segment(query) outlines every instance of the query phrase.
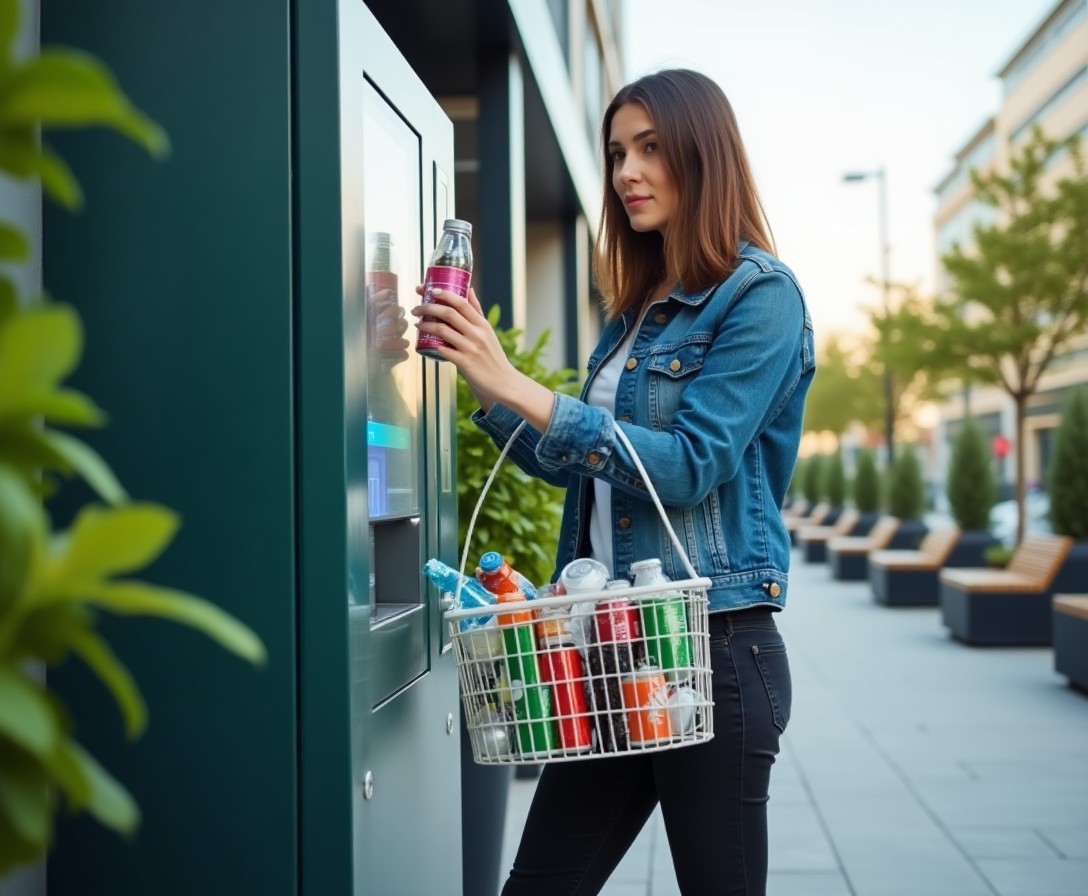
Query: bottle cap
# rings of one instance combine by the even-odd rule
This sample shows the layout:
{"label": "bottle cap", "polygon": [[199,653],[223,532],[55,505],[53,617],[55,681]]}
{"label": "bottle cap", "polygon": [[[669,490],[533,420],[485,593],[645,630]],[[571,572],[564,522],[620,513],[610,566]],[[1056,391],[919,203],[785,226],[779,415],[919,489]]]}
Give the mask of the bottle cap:
{"label": "bottle cap", "polygon": [[663,565],[659,558],[652,558],[633,562],[630,567],[632,572],[636,572],[649,569],[659,568]]}
{"label": "bottle cap", "polygon": [[368,242],[378,244],[393,244],[392,236],[389,232],[373,231],[367,235]]}
{"label": "bottle cap", "polygon": [[615,579],[607,582],[604,589],[610,591],[628,589],[632,587],[630,582],[626,579]]}
{"label": "bottle cap", "polygon": [[502,565],[504,561],[503,555],[496,551],[488,551],[481,556],[479,562],[479,567],[483,572],[488,573],[498,570]]}
{"label": "bottle cap", "polygon": [[472,233],[472,224],[467,221],[459,219],[446,219],[443,224],[443,230],[448,231],[452,231],[462,233],[470,237]]}

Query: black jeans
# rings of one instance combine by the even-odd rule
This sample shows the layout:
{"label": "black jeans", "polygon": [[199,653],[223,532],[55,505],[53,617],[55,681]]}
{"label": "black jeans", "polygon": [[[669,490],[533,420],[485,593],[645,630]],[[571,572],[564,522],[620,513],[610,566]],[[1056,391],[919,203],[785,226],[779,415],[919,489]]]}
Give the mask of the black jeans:
{"label": "black jeans", "polygon": [[791,680],[785,646],[769,608],[754,608],[710,616],[711,654],[715,708],[713,738],[707,743],[654,753],[546,765],[536,789],[514,865],[501,896],[588,896],[599,893],[659,802],[679,885],[684,896],[765,896],[767,871],[767,806],[770,771],[791,710]]}

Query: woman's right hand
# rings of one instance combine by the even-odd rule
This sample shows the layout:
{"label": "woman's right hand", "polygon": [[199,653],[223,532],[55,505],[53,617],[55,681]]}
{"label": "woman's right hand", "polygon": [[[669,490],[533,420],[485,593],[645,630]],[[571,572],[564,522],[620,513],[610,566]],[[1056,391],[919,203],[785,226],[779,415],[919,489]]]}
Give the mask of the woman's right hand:
{"label": "woman's right hand", "polygon": [[[412,308],[410,313],[418,318],[417,326],[420,331],[434,335],[447,344],[435,350],[442,358],[455,364],[484,410],[489,410],[494,403],[500,403],[514,410],[541,432],[548,426],[554,402],[553,393],[516,369],[508,359],[474,292],[470,287],[467,298],[444,290],[433,290],[434,301]],[[416,292],[422,294],[421,285]]]}

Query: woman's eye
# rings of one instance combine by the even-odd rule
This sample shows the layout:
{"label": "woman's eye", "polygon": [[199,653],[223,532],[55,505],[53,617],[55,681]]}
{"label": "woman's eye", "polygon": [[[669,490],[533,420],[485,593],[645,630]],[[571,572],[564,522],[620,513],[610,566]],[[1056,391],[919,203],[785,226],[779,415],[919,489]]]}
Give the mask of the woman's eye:
{"label": "woman's eye", "polygon": [[610,153],[611,160],[615,163],[622,161],[624,155],[622,151],[617,150]]}
{"label": "woman's eye", "polygon": [[649,152],[658,152],[658,143],[650,141],[652,142],[647,142],[644,146],[644,151]]}

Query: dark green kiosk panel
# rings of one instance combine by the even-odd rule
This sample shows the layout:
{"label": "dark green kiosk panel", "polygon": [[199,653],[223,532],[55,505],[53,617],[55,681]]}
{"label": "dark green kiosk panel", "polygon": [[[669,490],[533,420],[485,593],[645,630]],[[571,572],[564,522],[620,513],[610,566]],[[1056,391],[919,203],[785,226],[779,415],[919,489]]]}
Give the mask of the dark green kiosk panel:
{"label": "dark green kiosk panel", "polygon": [[[206,597],[253,627],[268,647],[268,664],[254,669],[184,627],[143,619],[102,619],[102,629],[148,700],[150,723],[142,739],[126,742],[118,714],[97,682],[72,662],[50,677],[71,706],[78,739],[133,792],[144,817],[134,838],[125,840],[81,817],[63,819],[48,867],[49,896],[418,896],[461,893],[460,753],[456,675],[436,593],[419,572],[427,556],[456,561],[454,370],[415,354],[400,326],[444,218],[454,216],[452,125],[360,0],[294,1],[41,0],[42,43],[81,47],[105,60],[133,101],[169,132],[171,158],[157,163],[111,132],[46,135],[85,187],[86,209],[76,216],[47,207],[43,224],[44,286],[79,309],[86,329],[85,357],[72,382],[109,412],[108,428],[88,434],[135,499],[161,502],[181,513],[183,527],[169,551],[140,577]],[[89,497],[72,489],[55,522]]]}

